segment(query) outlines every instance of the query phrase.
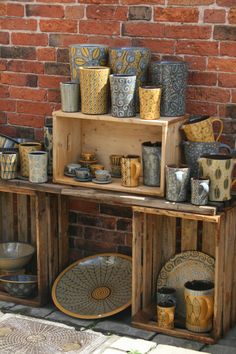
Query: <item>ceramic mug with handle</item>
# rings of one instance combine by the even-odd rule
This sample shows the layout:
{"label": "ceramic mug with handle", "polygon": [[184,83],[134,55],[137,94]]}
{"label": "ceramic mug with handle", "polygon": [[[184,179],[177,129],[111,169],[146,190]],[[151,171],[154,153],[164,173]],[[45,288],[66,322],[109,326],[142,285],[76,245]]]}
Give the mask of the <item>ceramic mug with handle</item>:
{"label": "ceramic mug with handle", "polygon": [[[214,117],[210,117],[206,118],[204,117],[200,119],[195,121],[193,121],[183,125],[182,128],[186,136],[187,140],[191,141],[200,142],[209,142],[218,141],[223,131],[223,122],[220,118]],[[214,122],[218,122],[220,124],[220,128],[217,136],[215,140],[214,134],[213,125]]]}
{"label": "ceramic mug with handle", "polygon": [[175,165],[169,165],[171,166],[166,166],[166,199],[170,201],[177,202],[181,202],[186,201],[187,197],[187,193],[190,177],[190,168],[186,166],[181,166],[179,167]]}
{"label": "ceramic mug with handle", "polygon": [[140,156],[136,155],[127,155],[126,157],[122,157],[121,160],[121,182],[123,186],[130,187],[137,187],[139,184],[139,179],[141,171],[141,169]]}

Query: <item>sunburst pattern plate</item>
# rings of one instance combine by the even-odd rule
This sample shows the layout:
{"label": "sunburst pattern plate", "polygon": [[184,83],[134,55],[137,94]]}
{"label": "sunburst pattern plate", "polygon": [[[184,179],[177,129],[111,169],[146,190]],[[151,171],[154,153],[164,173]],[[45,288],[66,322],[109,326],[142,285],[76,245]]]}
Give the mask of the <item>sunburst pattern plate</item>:
{"label": "sunburst pattern plate", "polygon": [[52,290],[52,297],[55,304],[61,311],[73,317],[89,319],[101,318],[113,315],[121,311],[130,306],[131,302],[132,259],[128,256],[114,253],[106,253],[89,257],[79,260],[72,264],[59,275],[54,284]]}

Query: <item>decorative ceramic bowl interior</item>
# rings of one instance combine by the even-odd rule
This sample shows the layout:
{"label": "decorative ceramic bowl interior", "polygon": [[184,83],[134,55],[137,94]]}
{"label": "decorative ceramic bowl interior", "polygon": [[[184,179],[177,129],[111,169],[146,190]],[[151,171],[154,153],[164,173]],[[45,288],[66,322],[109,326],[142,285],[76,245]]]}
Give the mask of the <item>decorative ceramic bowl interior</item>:
{"label": "decorative ceramic bowl interior", "polygon": [[0,148],[14,148],[18,146],[18,144],[17,140],[10,137],[6,136],[2,134],[0,134]]}
{"label": "decorative ceramic bowl interior", "polygon": [[35,293],[37,286],[37,276],[35,275],[6,275],[0,277],[0,281],[3,285],[4,290],[13,296],[24,298],[30,297],[35,294]]}
{"label": "decorative ceramic bowl interior", "polygon": [[22,268],[29,262],[33,255],[35,251],[35,248],[31,245],[26,243],[12,242],[8,242],[6,243],[0,243],[0,269],[7,270],[16,270]]}

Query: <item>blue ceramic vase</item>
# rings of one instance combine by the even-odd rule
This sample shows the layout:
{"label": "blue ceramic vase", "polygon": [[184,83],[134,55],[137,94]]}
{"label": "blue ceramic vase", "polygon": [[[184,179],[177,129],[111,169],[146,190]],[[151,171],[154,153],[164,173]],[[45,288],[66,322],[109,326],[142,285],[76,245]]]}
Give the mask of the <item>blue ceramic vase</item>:
{"label": "blue ceramic vase", "polygon": [[162,86],[161,109],[160,107],[161,116],[166,117],[181,116],[185,114],[186,108],[186,94],[187,80],[188,68],[186,62],[174,61],[158,61],[151,64],[151,81],[153,85],[158,85]]}

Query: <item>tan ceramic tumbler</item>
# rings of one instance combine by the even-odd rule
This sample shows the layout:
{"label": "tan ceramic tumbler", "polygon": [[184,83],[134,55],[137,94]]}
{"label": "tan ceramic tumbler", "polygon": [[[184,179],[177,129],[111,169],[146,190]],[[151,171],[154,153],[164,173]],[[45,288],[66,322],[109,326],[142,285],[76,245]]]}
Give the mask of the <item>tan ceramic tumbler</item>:
{"label": "tan ceramic tumbler", "polygon": [[161,87],[153,86],[145,86],[143,87],[139,87],[140,110],[140,117],[141,119],[152,120],[160,119],[160,111],[161,91]]}
{"label": "tan ceramic tumbler", "polygon": [[175,304],[171,301],[167,301],[169,302],[162,302],[158,303],[157,308],[157,323],[159,327],[169,329],[173,329],[174,327],[174,320],[175,308]]}
{"label": "tan ceramic tumbler", "polygon": [[131,187],[137,187],[139,184],[139,177],[141,172],[141,168],[140,157],[135,155],[129,155],[121,158],[121,182],[122,186]]}
{"label": "tan ceramic tumbler", "polygon": [[19,144],[19,148],[20,166],[20,170],[21,176],[25,177],[29,177],[29,159],[28,154],[33,151],[37,151],[41,150],[42,147],[40,143],[36,142],[27,142]]}

